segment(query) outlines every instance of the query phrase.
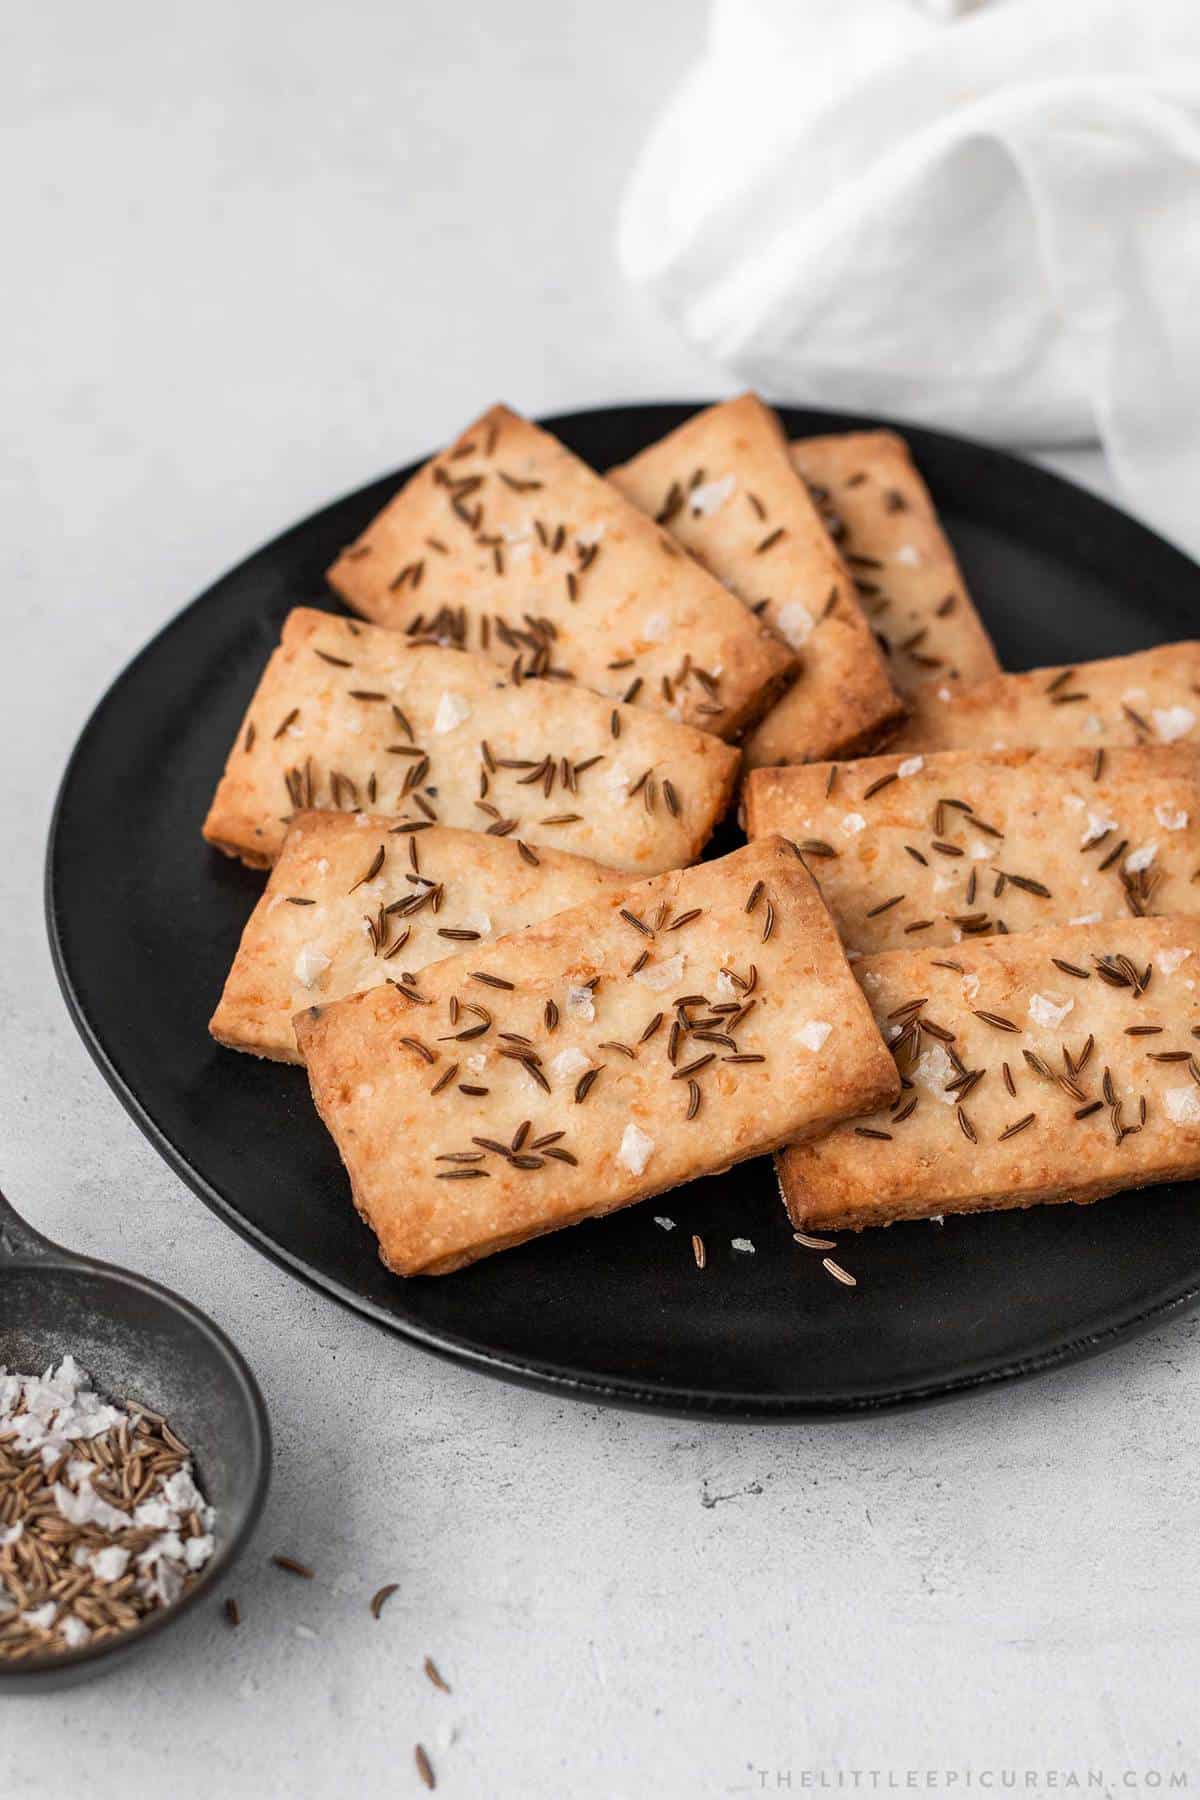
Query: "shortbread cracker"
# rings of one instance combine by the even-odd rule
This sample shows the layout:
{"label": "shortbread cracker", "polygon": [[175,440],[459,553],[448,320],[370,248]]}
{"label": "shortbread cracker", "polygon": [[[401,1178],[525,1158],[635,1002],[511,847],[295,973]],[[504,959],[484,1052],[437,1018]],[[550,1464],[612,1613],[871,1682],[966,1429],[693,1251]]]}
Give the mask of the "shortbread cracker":
{"label": "shortbread cracker", "polygon": [[800,674],[749,735],[744,747],[747,763],[797,762],[866,753],[886,740],[905,713],[887,673],[881,651],[859,605],[851,577],[793,466],[777,417],[751,393],[701,412],[625,465],[609,472],[609,479],[789,643],[800,659]]}
{"label": "shortbread cracker", "polygon": [[443,1273],[531,1237],[615,1210],[885,1102],[898,1090],[895,1070],[811,879],[785,845],[764,840],[724,859],[670,874],[552,918],[485,950],[432,965],[403,988],[387,986],[298,1015],[296,1027],[316,1103],[347,1165],[356,1206],[379,1238],[381,1257],[398,1274]]}
{"label": "shortbread cracker", "polygon": [[585,859],[516,840],[438,826],[421,833],[393,835],[394,818],[305,811],[296,816],[264,892],[248,922],[209,1031],[226,1046],[277,1060],[300,1062],[292,1016],[305,1005],[342,998],[495,939],[512,935],[555,913],[628,886],[630,877]]}
{"label": "shortbread cracker", "polygon": [[556,439],[502,406],[494,407],[419,471],[327,572],[333,588],[352,608],[378,623],[484,654],[523,674],[552,673],[730,739],[756,719],[795,669],[792,653],[664,533]]}
{"label": "shortbread cracker", "polygon": [[978,753],[966,751],[879,757],[836,766],[755,770],[743,790],[746,825],[750,837],[781,834],[794,841],[817,878],[847,947],[858,954],[952,944],[968,937],[1149,914],[1200,913],[1200,753],[1184,748]]}
{"label": "shortbread cracker", "polygon": [[953,692],[989,678],[1001,669],[989,636],[973,604],[926,487],[902,438],[890,431],[870,431],[799,440],[791,445],[793,459],[856,579],[863,606],[887,653],[887,665],[892,681],[918,721],[942,689]]}
{"label": "shortbread cracker", "polygon": [[898,746],[933,749],[1034,747],[1053,748],[1190,743],[1200,746],[1200,641],[1184,641],[1120,657],[996,676],[964,692],[937,689],[926,706],[895,739]]}
{"label": "shortbread cracker", "polygon": [[532,679],[509,685],[487,659],[444,647],[414,643],[397,633],[305,608],[290,614],[234,744],[203,831],[211,843],[255,866],[268,866],[280,852],[291,814],[310,809],[391,812],[411,831],[435,822],[544,844],[642,875],[694,860],[724,811],[736,772],[738,753],[709,734],[557,682]]}
{"label": "shortbread cracker", "polygon": [[1200,1175],[1200,920],[1175,917],[1116,921],[987,939],[936,952],[891,952],[855,966],[880,1027],[890,1036],[906,1085],[894,1104],[805,1145],[790,1147],[779,1159],[782,1190],[791,1219],[803,1230],[848,1229],[957,1212],[1023,1207],[1046,1201],[1087,1201],[1124,1189]]}

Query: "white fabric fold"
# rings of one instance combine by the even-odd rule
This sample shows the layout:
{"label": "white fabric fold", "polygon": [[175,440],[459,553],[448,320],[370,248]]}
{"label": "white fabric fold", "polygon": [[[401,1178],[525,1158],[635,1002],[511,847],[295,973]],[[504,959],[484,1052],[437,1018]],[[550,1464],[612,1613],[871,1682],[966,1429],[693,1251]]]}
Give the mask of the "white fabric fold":
{"label": "white fabric fold", "polygon": [[702,346],[742,378],[776,398],[907,417],[1002,442],[1050,445],[1100,437],[1134,506],[1167,533],[1200,552],[1200,0],[993,0],[967,15],[940,19],[902,0],[716,0],[705,58],[668,105],[636,167],[622,206],[617,247],[623,268]]}

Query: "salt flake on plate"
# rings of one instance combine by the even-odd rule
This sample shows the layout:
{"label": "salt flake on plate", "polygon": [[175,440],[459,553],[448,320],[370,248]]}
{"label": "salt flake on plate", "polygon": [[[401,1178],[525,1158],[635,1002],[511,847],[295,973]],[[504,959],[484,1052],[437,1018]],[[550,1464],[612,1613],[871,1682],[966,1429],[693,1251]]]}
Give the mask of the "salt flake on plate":
{"label": "salt flake on plate", "polygon": [[1200,1124],[1200,1090],[1193,1085],[1188,1085],[1165,1090],[1164,1101],[1168,1115],[1174,1124],[1185,1125]]}
{"label": "salt flake on plate", "polygon": [[1155,709],[1151,715],[1156,733],[1160,740],[1168,743],[1176,741],[1188,735],[1196,724],[1196,716],[1189,708],[1180,705],[1164,709]]}
{"label": "salt flake on plate", "polygon": [[956,1095],[945,1091],[945,1083],[954,1076],[955,1071],[945,1050],[940,1044],[934,1044],[924,1051],[910,1071],[911,1078],[945,1104],[953,1106],[956,1102]]}
{"label": "salt flake on plate", "polygon": [[710,482],[701,484],[692,489],[687,498],[688,507],[694,516],[710,516],[719,510],[733,493],[736,486],[736,475],[730,474]]}
{"label": "salt flake on plate", "polygon": [[635,973],[633,980],[655,992],[663,992],[679,983],[683,973],[685,959],[682,952],[677,952],[672,955],[657,962],[650,962]]}
{"label": "salt flake on plate", "polygon": [[562,1082],[575,1082],[591,1066],[589,1058],[577,1048],[572,1046],[561,1051],[552,1059],[549,1065],[550,1071],[555,1080]]}
{"label": "salt flake on plate", "polygon": [[1080,841],[1080,847],[1085,848],[1101,839],[1109,832],[1116,829],[1117,822],[1103,813],[1089,810],[1087,817],[1087,827]]}
{"label": "salt flake on plate", "polygon": [[1166,805],[1161,804],[1155,807],[1155,819],[1163,829],[1172,832],[1186,829],[1189,822],[1189,815],[1187,811],[1182,809],[1174,809]]}
{"label": "salt flake on plate", "polygon": [[744,1254],[756,1254],[755,1246],[752,1240],[742,1237],[733,1237],[731,1241],[731,1247],[737,1252]]}
{"label": "salt flake on plate", "polygon": [[781,608],[776,617],[776,627],[791,647],[798,648],[803,645],[811,634],[815,622],[811,613],[801,601],[796,600],[788,603]]}
{"label": "salt flake on plate", "polygon": [[311,990],[319,978],[331,965],[331,959],[315,943],[302,946],[295,959],[293,967],[293,975],[297,982],[307,990]]}
{"label": "salt flake on plate", "polygon": [[644,1132],[634,1123],[630,1122],[625,1127],[622,1137],[619,1152],[619,1160],[633,1175],[640,1176],[644,1171],[655,1148],[655,1141]]}
{"label": "salt flake on plate", "polygon": [[595,1011],[592,990],[585,986],[569,986],[566,995],[566,1010],[568,1015],[592,1023],[595,1018]]}
{"label": "salt flake on plate", "polygon": [[436,734],[446,735],[471,717],[471,709],[463,695],[447,688],[441,695],[435,716],[433,729]]}
{"label": "salt flake on plate", "polygon": [[1056,1029],[1073,1009],[1075,1000],[1068,998],[1059,1002],[1053,997],[1036,993],[1031,996],[1028,1005],[1028,1016],[1039,1026],[1051,1029]]}
{"label": "salt flake on plate", "polygon": [[1169,976],[1177,972],[1181,966],[1192,954],[1191,950],[1186,948],[1171,948],[1158,951],[1154,959],[1157,967],[1164,976]]}

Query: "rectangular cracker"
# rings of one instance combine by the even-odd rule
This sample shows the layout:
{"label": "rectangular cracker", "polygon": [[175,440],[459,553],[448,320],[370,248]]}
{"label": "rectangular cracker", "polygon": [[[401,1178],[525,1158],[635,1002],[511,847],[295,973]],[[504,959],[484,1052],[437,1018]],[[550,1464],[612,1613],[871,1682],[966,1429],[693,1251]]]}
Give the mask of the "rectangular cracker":
{"label": "rectangular cracker", "polygon": [[1187,748],[1160,746],[1100,751],[948,752],[885,756],[837,766],[755,770],[743,789],[746,829],[751,837],[780,834],[795,842],[816,876],[845,944],[857,955],[947,945],[967,937],[1037,929],[1041,926],[1170,913],[1200,914],[1200,754]]}
{"label": "rectangular cracker", "polygon": [[890,431],[869,431],[798,440],[791,447],[794,464],[805,481],[858,582],[863,606],[887,653],[888,673],[917,721],[943,688],[953,692],[989,678],[1001,670],[993,645],[966,588],[957,560],[940,524],[932,499],[903,438]]}
{"label": "rectangular cracker", "polygon": [[330,584],[349,606],[378,623],[476,651],[529,675],[552,669],[583,685],[732,739],[757,717],[794,670],[793,655],[715,580],[608,483],[547,433],[503,406],[495,406],[417,473],[327,571]]}
{"label": "rectangular cracker", "polygon": [[739,754],[707,733],[557,682],[539,679],[507,684],[489,660],[450,648],[414,643],[400,634],[306,608],[292,611],[234,743],[203,830],[208,841],[254,866],[269,866],[280,852],[292,812],[314,809],[391,811],[414,830],[431,822],[519,837],[640,874],[653,873],[694,860],[726,808]]}
{"label": "rectangular cracker", "polygon": [[748,735],[743,750],[749,765],[865,754],[886,740],[904,718],[904,708],[887,674],[880,648],[856,598],[853,580],[792,463],[778,418],[754,395],[748,393],[700,412],[628,463],[609,472],[608,479],[673,537],[796,651],[801,665],[796,679]]}
{"label": "rectangular cracker", "polygon": [[[1109,1193],[1200,1173],[1200,920],[1171,917],[1056,928],[965,943],[948,952],[892,952],[861,962],[856,970],[880,1026],[891,1036],[908,1086],[897,1103],[805,1145],[791,1147],[778,1159],[782,1191],[792,1222],[801,1229],[847,1229],[956,1212],[1023,1207],[1049,1201],[1089,1201]],[[957,1097],[945,1084],[964,1081],[952,1058],[969,1071]]]}
{"label": "rectangular cracker", "polygon": [[1189,742],[1200,746],[1200,640],[1166,645],[1120,657],[999,675],[963,692],[932,695],[929,703],[896,738],[897,746],[934,749],[1034,747],[1047,749]]}
{"label": "rectangular cracker", "polygon": [[445,1273],[530,1237],[608,1213],[887,1101],[897,1090],[896,1073],[812,881],[785,845],[765,840],[717,861],[671,873],[562,914],[481,952],[432,965],[405,991],[388,986],[300,1014],[295,1024],[317,1107],[344,1157],[356,1207],[378,1236],[382,1260],[398,1274]]}
{"label": "rectangular cracker", "polygon": [[343,998],[493,939],[510,936],[555,913],[629,886],[629,876],[580,857],[518,841],[440,826],[418,834],[392,835],[395,818],[313,811],[295,816],[264,892],[248,922],[209,1030],[225,1046],[272,1059],[300,1062],[292,1018],[305,1005]]}

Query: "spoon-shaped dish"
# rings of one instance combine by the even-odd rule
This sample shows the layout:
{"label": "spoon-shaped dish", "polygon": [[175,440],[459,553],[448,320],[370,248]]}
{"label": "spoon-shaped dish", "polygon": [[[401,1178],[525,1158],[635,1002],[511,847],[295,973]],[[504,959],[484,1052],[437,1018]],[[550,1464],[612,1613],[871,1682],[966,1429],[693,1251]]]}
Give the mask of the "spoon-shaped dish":
{"label": "spoon-shaped dish", "polygon": [[70,1352],[99,1390],[117,1400],[132,1399],[163,1415],[192,1449],[197,1480],[216,1510],[214,1555],[176,1604],[153,1613],[137,1629],[75,1651],[0,1663],[0,1690],[28,1693],[44,1687],[70,1685],[106,1671],[149,1645],[156,1635],[224,1582],[258,1521],[270,1478],[270,1434],[264,1401],[250,1369],[228,1338],[189,1302],[141,1276],[62,1250],[29,1227],[0,1193],[0,1365],[22,1373],[41,1372]]}

